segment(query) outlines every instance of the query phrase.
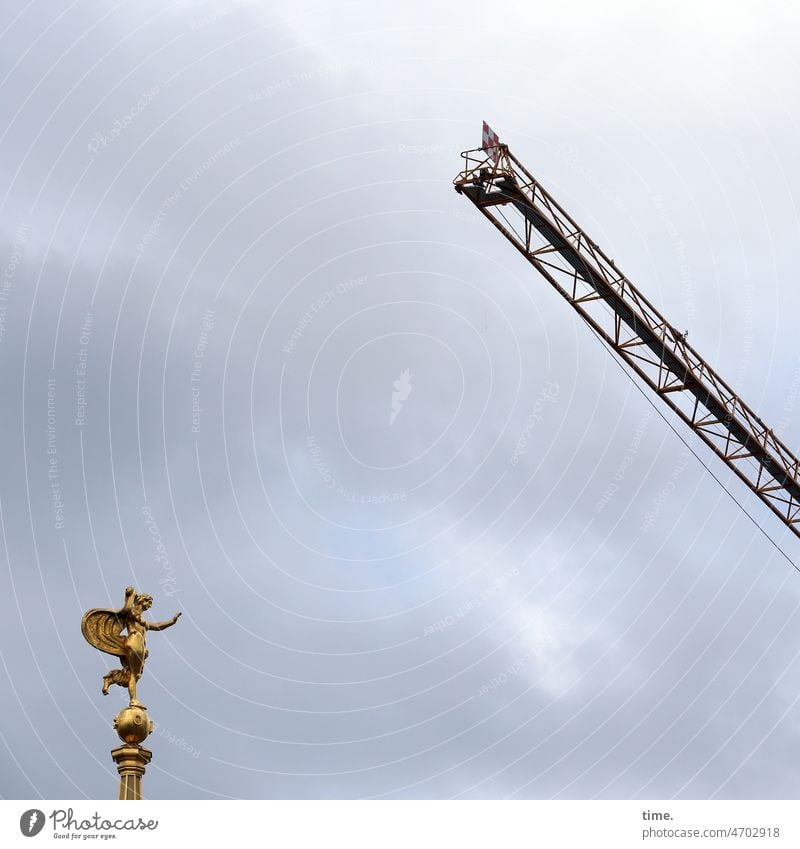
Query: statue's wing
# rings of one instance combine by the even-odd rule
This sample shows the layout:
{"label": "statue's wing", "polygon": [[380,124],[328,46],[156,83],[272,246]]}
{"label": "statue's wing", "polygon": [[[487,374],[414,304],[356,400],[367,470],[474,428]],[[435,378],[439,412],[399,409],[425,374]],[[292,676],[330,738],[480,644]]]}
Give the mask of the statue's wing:
{"label": "statue's wing", "polygon": [[91,609],[83,617],[81,624],[81,630],[85,639],[96,648],[107,653],[120,657],[124,657],[124,639],[122,632],[126,626],[124,621],[120,616],[120,611],[108,609]]}

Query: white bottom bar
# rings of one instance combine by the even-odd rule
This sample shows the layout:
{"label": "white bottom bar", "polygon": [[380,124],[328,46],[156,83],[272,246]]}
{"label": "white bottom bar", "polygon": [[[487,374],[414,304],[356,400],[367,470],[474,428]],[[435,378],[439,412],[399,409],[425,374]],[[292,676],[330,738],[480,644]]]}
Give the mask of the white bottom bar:
{"label": "white bottom bar", "polygon": [[626,847],[795,847],[800,845],[800,806],[794,801],[607,801],[185,801],[97,802],[0,801],[0,846],[35,846],[36,842],[120,845],[179,848],[197,840],[199,846],[213,846],[225,840],[225,847],[312,847],[316,849],[427,849],[433,847],[468,849],[584,849],[622,849]]}

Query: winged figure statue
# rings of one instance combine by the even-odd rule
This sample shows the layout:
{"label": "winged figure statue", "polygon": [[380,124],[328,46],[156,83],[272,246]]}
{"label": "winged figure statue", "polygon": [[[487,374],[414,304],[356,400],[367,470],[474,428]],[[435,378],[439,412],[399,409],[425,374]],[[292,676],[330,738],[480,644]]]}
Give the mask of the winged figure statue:
{"label": "winged figure statue", "polygon": [[152,596],[136,592],[133,587],[126,587],[124,605],[118,610],[98,608],[89,610],[82,618],[81,631],[86,640],[97,649],[120,658],[122,668],[109,671],[103,678],[102,693],[107,696],[111,683],[128,688],[131,706],[143,707],[136,697],[137,683],[143,672],[148,652],[146,645],[146,631],[161,631],[175,624],[182,613],[177,613],[169,620],[162,622],[148,622],[143,617],[143,613],[150,608],[153,602]]}

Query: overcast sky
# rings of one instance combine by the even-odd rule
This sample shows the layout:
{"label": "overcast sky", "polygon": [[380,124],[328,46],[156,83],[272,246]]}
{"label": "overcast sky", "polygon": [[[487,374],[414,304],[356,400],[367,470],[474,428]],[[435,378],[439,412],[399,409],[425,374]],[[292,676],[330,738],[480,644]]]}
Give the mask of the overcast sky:
{"label": "overcast sky", "polygon": [[78,625],[88,607],[120,607],[127,584],[154,595],[153,619],[184,613],[176,628],[149,636],[150,656],[138,693],[157,725],[144,788],[150,798],[726,798],[797,798],[800,577],[757,525],[799,563],[800,544],[702,445],[696,450],[758,524],[723,491],[572,311],[452,186],[462,150],[478,146],[484,118],[649,297],[790,446],[800,446],[800,354],[797,349],[800,171],[797,155],[798,11],[789,3],[610,3],[140,2],[54,4],[41,1],[0,8],[0,378],[2,386],[0,641],[0,795],[7,798],[114,798],[113,718],[127,696],[118,686],[104,699],[100,678],[116,661],[85,643]]}

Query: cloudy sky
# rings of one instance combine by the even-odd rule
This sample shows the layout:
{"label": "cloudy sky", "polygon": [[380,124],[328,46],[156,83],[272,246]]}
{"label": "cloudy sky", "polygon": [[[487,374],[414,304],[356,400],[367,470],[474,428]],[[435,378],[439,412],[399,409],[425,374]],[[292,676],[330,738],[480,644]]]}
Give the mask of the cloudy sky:
{"label": "cloudy sky", "polygon": [[791,447],[800,445],[800,355],[797,351],[800,174],[796,104],[798,12],[790,3],[446,3],[75,2],[64,4],[7,2],[0,11],[0,338],[3,468],[0,484],[0,679],[5,709],[0,734],[0,795],[6,798],[112,798],[117,794],[111,719],[126,701],[122,688],[101,696],[101,677],[115,662],[84,642],[78,625],[86,608],[120,606],[128,583],[154,596],[154,619],[184,612],[176,628],[149,637],[151,656],[139,689],[155,723],[144,793],[152,798],[797,798],[800,576],[772,542],[800,563],[798,541],[719,462],[696,449],[754,520],[729,497],[568,307],[451,185],[463,150],[478,146],[484,118],[665,314]]}

